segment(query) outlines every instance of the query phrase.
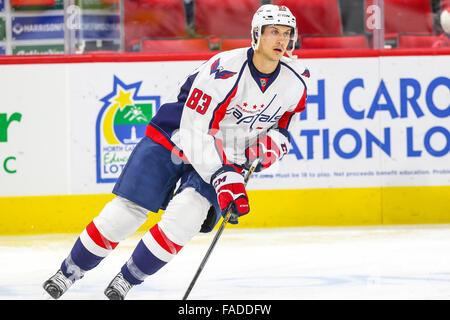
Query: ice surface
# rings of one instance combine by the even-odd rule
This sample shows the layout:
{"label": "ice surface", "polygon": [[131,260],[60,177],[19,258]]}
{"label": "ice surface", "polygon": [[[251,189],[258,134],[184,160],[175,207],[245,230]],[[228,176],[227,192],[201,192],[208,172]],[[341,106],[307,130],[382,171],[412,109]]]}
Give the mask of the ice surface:
{"label": "ice surface", "polygon": [[[202,300],[241,299],[245,300],[262,299],[286,300],[319,299],[450,299],[450,225],[417,225],[409,226],[321,228],[245,229],[226,228],[191,293],[189,298]],[[68,234],[32,236],[0,236],[0,300],[43,299],[42,283],[56,272],[62,261],[69,253],[78,235]],[[216,231],[209,234],[199,234],[167,265],[140,285],[133,288],[126,298],[137,300],[181,299],[196,271]],[[143,234],[139,233],[122,242],[100,265],[75,284],[61,299],[76,300],[104,300],[103,290],[128,259]]]}

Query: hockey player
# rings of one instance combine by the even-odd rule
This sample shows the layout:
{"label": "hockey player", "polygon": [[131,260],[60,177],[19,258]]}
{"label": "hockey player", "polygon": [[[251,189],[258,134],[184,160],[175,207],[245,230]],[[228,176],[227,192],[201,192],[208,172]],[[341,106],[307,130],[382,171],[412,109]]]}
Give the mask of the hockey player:
{"label": "hockey player", "polygon": [[[250,209],[242,172],[256,157],[262,159],[258,171],[267,168],[289,151],[289,134],[287,130],[293,115],[305,109],[306,86],[301,74],[305,70],[292,55],[297,37],[296,19],[286,6],[262,5],[253,16],[251,33],[252,39],[251,48],[243,48],[219,53],[203,64],[189,76],[179,89],[176,101],[164,103],[148,125],[145,137],[137,144],[112,191],[116,196],[83,231],[57,273],[44,283],[43,287],[54,299],[58,298],[77,280],[100,263],[122,240],[131,235],[145,222],[149,211],[165,210],[159,222],[146,232],[129,259],[107,287],[104,293],[110,299],[123,299],[132,287],[143,282],[145,278],[156,272],[173,258],[193,236],[200,232],[210,232],[228,208],[232,208],[235,219],[230,223],[238,223],[237,218],[248,213]],[[285,53],[292,58],[283,57]],[[175,190],[178,181],[180,186]]]}

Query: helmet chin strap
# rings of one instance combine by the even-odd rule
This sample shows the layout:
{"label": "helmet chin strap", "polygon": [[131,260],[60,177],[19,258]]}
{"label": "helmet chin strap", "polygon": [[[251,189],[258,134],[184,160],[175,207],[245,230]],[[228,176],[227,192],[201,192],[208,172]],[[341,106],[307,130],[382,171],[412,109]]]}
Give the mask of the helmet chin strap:
{"label": "helmet chin strap", "polygon": [[297,59],[299,57],[296,55],[292,55],[293,52],[295,48],[294,49],[295,45],[295,42],[293,45],[293,48],[289,50],[286,50],[286,52],[289,58],[293,59]]}
{"label": "helmet chin strap", "polygon": [[261,32],[261,27],[259,26],[255,28],[257,30],[253,30],[252,33],[252,46],[255,52],[258,48],[259,48]]}
{"label": "helmet chin strap", "polygon": [[[298,33],[297,28],[293,28],[292,31],[294,34],[293,33],[292,44],[292,48],[291,48],[288,50],[286,50],[288,56],[292,59],[296,59],[299,57],[296,55],[292,55],[292,54],[295,49],[296,41],[297,41]],[[290,44],[289,42],[288,46],[288,48]]]}

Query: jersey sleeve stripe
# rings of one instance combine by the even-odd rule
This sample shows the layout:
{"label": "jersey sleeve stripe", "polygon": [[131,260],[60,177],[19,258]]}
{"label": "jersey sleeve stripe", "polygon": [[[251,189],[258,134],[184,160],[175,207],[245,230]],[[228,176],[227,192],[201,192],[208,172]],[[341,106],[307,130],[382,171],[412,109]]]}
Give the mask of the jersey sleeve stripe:
{"label": "jersey sleeve stripe", "polygon": [[294,114],[302,112],[306,107],[306,90],[305,90],[302,97],[294,110],[290,112],[286,112],[280,119],[278,123],[278,127],[280,127],[284,129],[288,128]]}
{"label": "jersey sleeve stripe", "polygon": [[183,85],[180,89],[176,102],[169,102],[162,105],[159,109],[155,116],[151,119],[150,123],[153,123],[166,133],[170,137],[175,130],[179,128],[184,106],[194,81],[198,74],[198,72],[194,74],[189,76]]}
{"label": "jersey sleeve stripe", "polygon": [[155,124],[151,123],[150,122],[147,126],[145,135],[149,137],[156,142],[160,144],[169,150],[174,154],[180,158],[186,163],[188,164],[190,163],[186,156],[184,154],[182,150],[181,150],[167,137],[165,135]]}
{"label": "jersey sleeve stripe", "polygon": [[[210,131],[210,134],[214,135],[215,131],[216,133],[219,128],[219,125],[225,116],[225,114],[230,103],[232,98],[236,95],[238,84],[240,80],[245,67],[247,65],[247,61],[245,61],[240,71],[237,79],[233,87],[227,95],[225,99],[220,103],[218,105],[214,111],[213,114],[212,118],[209,125]],[[211,131],[212,129],[213,131],[212,133]]]}
{"label": "jersey sleeve stripe", "polygon": [[221,160],[224,165],[233,165],[227,161],[226,155],[223,148],[223,142],[220,138],[215,136],[218,131],[219,131],[220,123],[224,118],[226,114],[228,106],[230,105],[231,101],[235,96],[237,92],[238,88],[238,84],[245,67],[247,64],[247,60],[243,65],[240,71],[237,79],[232,89],[228,94],[223,102],[219,103],[219,104],[214,111],[209,127],[209,134],[213,136],[214,138],[215,147],[219,156]]}
{"label": "jersey sleeve stripe", "polygon": [[209,134],[213,135],[214,136],[217,132],[219,129],[220,122],[222,121],[225,116],[228,107],[232,99],[236,94],[238,86],[236,85],[230,95],[228,95],[227,99],[217,107],[213,114],[213,116],[210,123],[210,129]]}
{"label": "jersey sleeve stripe", "polygon": [[215,136],[219,129],[220,121],[222,121],[225,116],[226,112],[231,100],[236,94],[238,86],[236,86],[233,91],[219,108],[216,109],[213,116],[212,125],[208,133],[213,136],[216,149],[223,164],[227,164],[226,154],[223,149],[223,142],[220,138]]}

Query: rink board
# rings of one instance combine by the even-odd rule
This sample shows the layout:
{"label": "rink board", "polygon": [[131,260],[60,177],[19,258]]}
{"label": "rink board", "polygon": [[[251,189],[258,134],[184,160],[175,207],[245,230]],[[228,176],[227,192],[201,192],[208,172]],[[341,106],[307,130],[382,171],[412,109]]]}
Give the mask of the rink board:
{"label": "rink board", "polygon": [[[303,55],[298,68],[310,70],[310,77],[304,79],[308,87],[307,111],[294,117],[290,128],[292,147],[288,155],[270,169],[253,175],[248,185],[252,213],[236,227],[254,228],[273,227],[450,223],[450,81],[446,67],[450,64],[450,50],[388,50],[323,51]],[[204,53],[196,55],[155,55],[127,54],[0,58],[2,101],[0,110],[0,234],[26,234],[80,232],[112,197],[111,190],[136,143],[143,135],[147,122],[164,102],[173,101],[177,87],[191,71],[213,55]],[[256,114],[237,121],[270,121],[277,116]],[[142,231],[157,221],[161,213],[151,214]]]}
{"label": "rink board", "polygon": [[[318,226],[351,226],[407,224],[427,224],[450,223],[450,187],[405,187],[371,188],[319,189],[291,190],[254,190],[249,192],[251,211],[249,215],[242,217],[238,225],[229,225],[228,228],[260,228]],[[2,210],[2,222],[0,226],[0,235],[60,233],[80,233],[86,226],[100,211],[107,202],[112,199],[113,195],[74,195],[70,196],[12,197],[0,198],[0,206]],[[158,213],[149,212],[149,220],[138,230],[145,231],[159,221],[162,211]]]}

